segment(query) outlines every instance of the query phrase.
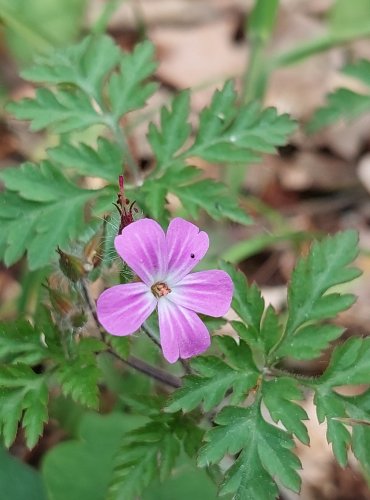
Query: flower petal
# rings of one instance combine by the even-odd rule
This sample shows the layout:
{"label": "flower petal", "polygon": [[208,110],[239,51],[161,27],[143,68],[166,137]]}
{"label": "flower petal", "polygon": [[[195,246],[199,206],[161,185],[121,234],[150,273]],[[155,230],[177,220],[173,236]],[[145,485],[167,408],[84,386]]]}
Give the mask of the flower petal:
{"label": "flower petal", "polygon": [[116,250],[121,257],[146,284],[150,286],[157,281],[161,281],[165,278],[167,269],[167,255],[165,235],[160,225],[152,219],[141,219],[126,226],[120,235],[116,237],[114,242]]}
{"label": "flower petal", "polygon": [[195,265],[203,258],[207,251],[209,246],[209,239],[207,233],[200,231],[198,227],[191,223],[181,218],[175,218],[170,223],[167,231],[166,238],[168,253],[168,283],[172,285],[188,274]]}
{"label": "flower petal", "polygon": [[150,290],[144,283],[130,283],[128,284],[114,286],[104,291],[99,297],[97,301],[97,315],[99,321],[110,334],[121,336],[132,334],[137,330],[155,309],[157,302]]}
{"label": "flower petal", "polygon": [[189,274],[173,287],[171,292],[167,298],[171,301],[186,308],[202,314],[206,314],[210,316],[217,317],[223,316],[229,310],[233,293],[233,284],[231,278],[226,272],[219,270],[208,270]]}
{"label": "flower petal", "polygon": [[177,305],[166,298],[161,298],[158,302],[158,309],[160,336],[162,349],[164,356],[168,362],[173,363],[177,361],[179,357],[185,359],[203,353],[210,345],[210,335],[205,325],[196,314],[192,311]]}

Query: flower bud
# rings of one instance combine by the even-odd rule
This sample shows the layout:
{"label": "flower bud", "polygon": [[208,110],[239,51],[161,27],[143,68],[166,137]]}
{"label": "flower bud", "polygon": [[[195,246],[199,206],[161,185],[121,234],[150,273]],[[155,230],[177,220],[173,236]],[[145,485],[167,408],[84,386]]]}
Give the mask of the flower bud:
{"label": "flower bud", "polygon": [[51,304],[54,309],[58,313],[63,316],[67,316],[71,311],[74,307],[68,296],[57,290],[51,288],[47,285],[43,285],[48,291]]}
{"label": "flower bud", "polygon": [[57,251],[60,256],[59,261],[59,265],[61,270],[65,276],[73,282],[76,282],[83,278],[86,274],[86,270],[83,261],[77,257],[63,252],[58,246]]}

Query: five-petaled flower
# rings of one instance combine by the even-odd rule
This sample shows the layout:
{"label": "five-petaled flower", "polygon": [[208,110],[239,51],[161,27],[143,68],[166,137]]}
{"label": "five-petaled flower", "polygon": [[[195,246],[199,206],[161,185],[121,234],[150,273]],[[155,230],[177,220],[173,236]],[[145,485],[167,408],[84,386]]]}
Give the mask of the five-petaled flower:
{"label": "five-petaled flower", "polygon": [[166,235],[156,220],[142,219],[132,223],[123,229],[122,234],[115,238],[115,247],[119,255],[132,269],[142,281],[114,286],[104,291],[97,300],[97,312],[99,321],[109,333],[120,336],[129,335],[136,332],[158,306],[158,314],[161,344],[164,356],[172,364],[180,358],[188,358],[204,352],[210,346],[210,334],[197,313],[218,317],[223,316],[229,309],[233,291],[232,280],[226,272],[219,270],[202,271],[189,274],[193,267],[203,258],[209,247],[208,235],[193,224],[181,218],[175,218],[170,222]]}

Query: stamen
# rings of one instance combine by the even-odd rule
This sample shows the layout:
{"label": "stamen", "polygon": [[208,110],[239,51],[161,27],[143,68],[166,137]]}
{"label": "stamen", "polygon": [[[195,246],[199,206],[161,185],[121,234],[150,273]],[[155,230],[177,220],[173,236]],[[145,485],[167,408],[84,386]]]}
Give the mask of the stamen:
{"label": "stamen", "polygon": [[159,298],[168,295],[172,291],[168,286],[166,283],[162,282],[157,282],[159,283],[155,283],[151,288],[151,290],[153,294],[156,298]]}

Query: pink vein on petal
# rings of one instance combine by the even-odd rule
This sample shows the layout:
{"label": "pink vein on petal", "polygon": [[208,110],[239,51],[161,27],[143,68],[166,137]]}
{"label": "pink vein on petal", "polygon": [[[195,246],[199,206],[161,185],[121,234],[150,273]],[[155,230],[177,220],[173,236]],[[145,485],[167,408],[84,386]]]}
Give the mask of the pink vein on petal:
{"label": "pink vein on petal", "polygon": [[193,311],[184,308],[166,299],[160,299],[158,303],[158,311],[160,334],[161,344],[164,356],[168,362],[172,363],[176,362],[179,357],[185,359],[203,353],[210,345],[210,335],[205,325]]}
{"label": "pink vein on petal", "polygon": [[115,238],[115,247],[119,255],[148,286],[151,286],[155,281],[164,279],[167,269],[167,256],[165,235],[160,225],[152,219],[141,219],[125,227],[120,235]]}
{"label": "pink vein on petal", "polygon": [[98,320],[109,333],[118,336],[130,335],[138,329],[155,309],[157,302],[150,290],[144,283],[130,283],[128,284],[114,286],[104,291],[99,297],[97,301],[97,312]]}

